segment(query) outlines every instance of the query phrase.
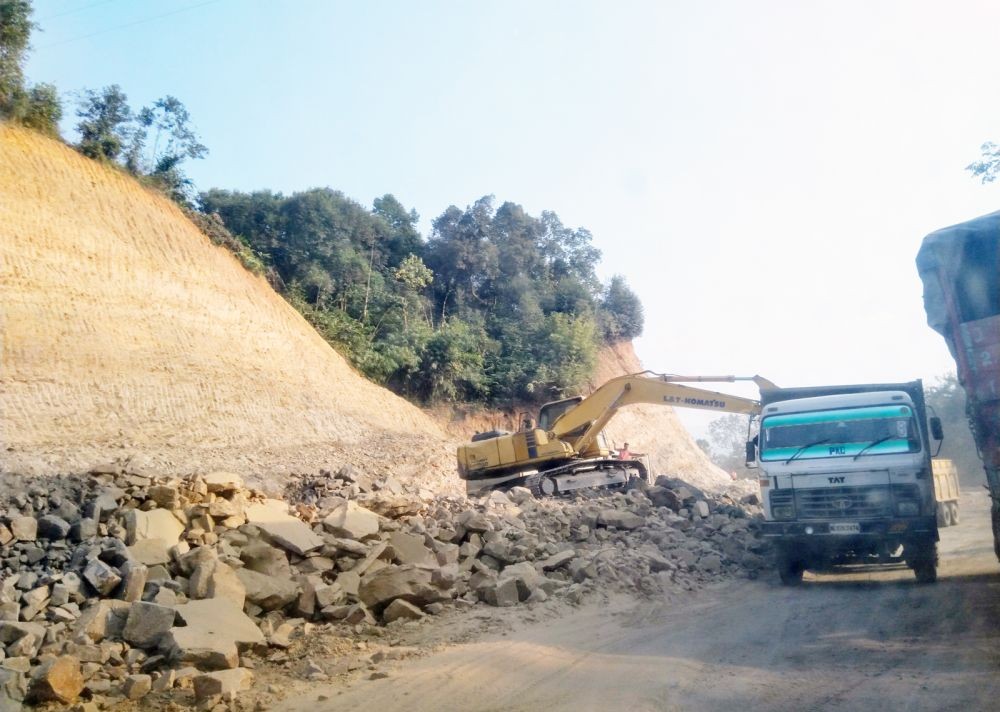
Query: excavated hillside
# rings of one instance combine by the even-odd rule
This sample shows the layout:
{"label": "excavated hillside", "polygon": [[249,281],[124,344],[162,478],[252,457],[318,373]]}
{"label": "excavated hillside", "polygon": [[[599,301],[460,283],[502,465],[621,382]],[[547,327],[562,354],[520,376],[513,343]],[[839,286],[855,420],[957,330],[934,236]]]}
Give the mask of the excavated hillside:
{"label": "excavated hillside", "polygon": [[70,473],[131,457],[131,468],[177,475],[219,468],[234,469],[262,483],[280,484],[283,474],[355,464],[373,475],[394,473],[432,486],[454,485],[452,453],[439,426],[419,409],[361,377],[262,279],[249,274],[226,249],[214,245],[173,205],[121,172],[85,158],[54,140],[0,125],[0,465],[1,472],[32,474]]}

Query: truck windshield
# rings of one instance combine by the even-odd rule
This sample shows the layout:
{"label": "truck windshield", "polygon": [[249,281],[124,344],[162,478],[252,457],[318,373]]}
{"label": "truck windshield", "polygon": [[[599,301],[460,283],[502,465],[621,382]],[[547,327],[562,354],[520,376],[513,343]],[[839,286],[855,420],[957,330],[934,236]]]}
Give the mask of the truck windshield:
{"label": "truck windshield", "polygon": [[863,452],[863,456],[919,452],[921,448],[920,438],[912,408],[904,405],[875,406],[774,415],[764,418],[761,427],[761,461],[788,460],[794,456],[796,460],[856,456]]}

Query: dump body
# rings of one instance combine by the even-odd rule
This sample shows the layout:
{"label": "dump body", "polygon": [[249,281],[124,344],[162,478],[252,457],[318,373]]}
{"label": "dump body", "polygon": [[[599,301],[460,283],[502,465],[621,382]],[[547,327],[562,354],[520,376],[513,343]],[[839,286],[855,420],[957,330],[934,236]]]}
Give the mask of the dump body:
{"label": "dump body", "polygon": [[948,459],[933,459],[932,468],[935,496],[937,504],[938,527],[952,526],[959,523],[959,503],[960,491],[957,471],[952,461]]}
{"label": "dump body", "polygon": [[1000,211],[933,232],[924,238],[916,262],[924,289],[923,298],[928,324],[943,336],[956,363],[958,378],[966,393],[969,422],[983,464],[992,501],[991,510],[995,552],[1000,559],[1000,260]]}
{"label": "dump body", "polygon": [[846,385],[762,390],[761,426],[755,451],[760,470],[765,520],[761,532],[776,544],[779,572],[784,583],[797,583],[805,569],[823,570],[843,564],[908,562],[922,581],[932,581],[936,576],[936,506],[931,468],[929,431],[921,381],[898,383]]}

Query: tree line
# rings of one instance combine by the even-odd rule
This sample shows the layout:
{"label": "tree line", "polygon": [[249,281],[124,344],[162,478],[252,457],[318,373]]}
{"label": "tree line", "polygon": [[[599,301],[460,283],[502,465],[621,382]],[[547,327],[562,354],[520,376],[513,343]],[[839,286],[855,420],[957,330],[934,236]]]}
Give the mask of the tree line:
{"label": "tree line", "polygon": [[211,189],[197,198],[203,214],[214,215],[263,259],[270,280],[310,322],[369,378],[419,402],[472,401],[502,404],[548,400],[578,389],[591,374],[600,344],[639,336],[643,325],[642,305],[622,277],[616,276],[603,285],[594,272],[601,255],[587,229],[566,227],[552,211],[533,217],[512,201],[496,206],[493,196],[486,196],[463,209],[451,205],[434,220],[427,240],[417,231],[418,215],[389,194],[375,200],[370,210],[332,189],[315,189],[286,196],[268,191],[245,193]]}
{"label": "tree line", "polygon": [[[145,107],[133,108],[121,86],[113,85],[77,96],[74,147],[85,156],[123,169],[176,201],[212,240],[233,250],[248,268],[261,274],[367,377],[419,402],[485,402],[496,405],[544,401],[577,390],[591,374],[599,345],[639,336],[643,325],[642,305],[622,277],[614,276],[604,285],[594,272],[601,256],[587,229],[566,227],[553,211],[530,216],[519,205],[485,196],[463,209],[452,205],[434,220],[427,238],[418,232],[418,215],[388,193],[366,207],[329,188],[304,191],[287,196],[269,191],[243,193],[215,189],[198,194],[183,172],[184,162],[208,155],[181,100],[168,95]],[[34,26],[31,0],[0,0],[0,117],[59,138],[64,106],[54,85],[26,84],[23,68]]]}

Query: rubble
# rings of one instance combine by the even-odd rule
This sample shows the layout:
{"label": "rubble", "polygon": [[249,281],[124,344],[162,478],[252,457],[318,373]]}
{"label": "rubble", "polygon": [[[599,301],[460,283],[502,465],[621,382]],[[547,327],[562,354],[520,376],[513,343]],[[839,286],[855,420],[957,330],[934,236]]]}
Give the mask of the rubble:
{"label": "rubble", "polygon": [[758,499],[713,498],[668,477],[641,491],[585,491],[570,499],[538,500],[520,486],[473,501],[461,497],[411,493],[391,478],[375,479],[349,468],[319,476],[304,476],[294,483],[292,504],[247,488],[237,474],[220,472],[182,478],[152,478],[109,466],[90,476],[37,482],[11,479],[0,500],[0,711],[49,700],[69,705],[82,695],[100,707],[109,698],[210,705],[233,700],[252,684],[254,661],[282,663],[318,624],[354,636],[382,625],[419,625],[451,608],[533,605],[556,599],[575,606],[593,592],[616,590],[651,596],[668,589],[693,590],[720,577],[753,576],[765,565],[764,550],[752,527]]}

